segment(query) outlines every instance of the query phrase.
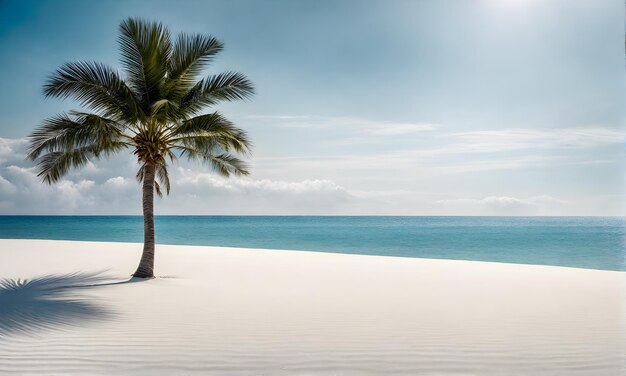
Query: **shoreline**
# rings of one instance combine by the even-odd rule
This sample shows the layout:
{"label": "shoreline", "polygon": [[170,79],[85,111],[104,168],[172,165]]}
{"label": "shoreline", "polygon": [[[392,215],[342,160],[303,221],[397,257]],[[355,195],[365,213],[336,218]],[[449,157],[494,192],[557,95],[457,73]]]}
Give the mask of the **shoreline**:
{"label": "shoreline", "polygon": [[138,281],[129,278],[141,254],[141,243],[131,243],[0,239],[0,354],[0,374],[98,374],[299,375],[461,374],[622,375],[626,358],[626,272],[565,267],[440,259],[428,259],[298,251],[192,246],[157,245],[155,279]]}
{"label": "shoreline", "polygon": [[[305,253],[303,254],[318,254],[343,255],[361,257],[387,258],[413,260],[471,263],[476,263],[536,267],[559,268],[617,273],[626,275],[626,271],[620,270],[597,269],[571,266],[567,266],[543,264],[520,263],[463,259],[414,257],[389,255],[380,255],[340,252],[321,251],[286,249],[264,248],[237,247],[225,246],[201,245],[172,244],[163,243],[156,243],[156,253],[160,247],[174,247],[197,248],[225,251],[231,250],[236,251],[240,250],[249,251],[272,252]],[[91,241],[77,240],[55,239],[26,239],[0,238],[0,244],[5,241],[48,242],[56,242],[110,244],[123,244],[143,247],[143,242],[109,241]]]}

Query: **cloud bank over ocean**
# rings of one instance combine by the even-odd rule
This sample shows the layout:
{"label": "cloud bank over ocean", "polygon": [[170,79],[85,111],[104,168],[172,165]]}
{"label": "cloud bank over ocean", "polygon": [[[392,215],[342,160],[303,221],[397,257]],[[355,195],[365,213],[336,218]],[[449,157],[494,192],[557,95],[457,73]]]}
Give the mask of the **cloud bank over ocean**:
{"label": "cloud bank over ocean", "polygon": [[[622,136],[620,132],[605,128],[563,129],[542,132],[519,129],[509,131],[478,131],[459,134],[442,132],[433,127],[422,131],[428,132],[432,144],[443,137],[448,144],[412,151],[393,151],[364,155],[286,158],[260,157],[254,161],[251,177],[225,179],[194,163],[182,162],[172,169],[172,194],[156,203],[159,214],[368,215],[619,215],[620,208],[610,204],[611,196],[607,195],[605,205],[601,207],[602,197],[592,196],[582,200],[567,194],[561,196],[539,191],[533,194],[518,195],[500,187],[493,190],[483,187],[476,193],[468,183],[464,189],[464,179],[475,180],[488,171],[534,168],[551,168],[552,164],[571,168],[591,165],[606,166],[616,162],[609,159],[590,158],[589,150],[613,148],[616,155],[621,150]],[[31,162],[25,160],[28,140],[0,138],[0,214],[140,214],[139,187],[134,177],[137,167],[131,156],[122,153],[107,160],[96,160],[80,171],[73,171],[60,183],[50,186],[41,183]],[[438,189],[428,190],[387,188],[367,188],[378,184],[367,183],[368,177],[388,175],[391,182],[399,179],[429,181],[441,185]],[[365,122],[366,133],[377,128],[370,122]],[[537,187],[550,187],[549,181],[536,181]],[[308,117],[299,128],[312,126]],[[283,117],[288,123],[304,118]],[[525,155],[515,156],[510,153],[523,150]],[[450,177],[461,176],[452,183],[446,183]],[[355,132],[361,132],[358,126],[351,125]],[[272,117],[272,122],[280,121],[280,117]],[[342,178],[342,173],[351,178]]]}

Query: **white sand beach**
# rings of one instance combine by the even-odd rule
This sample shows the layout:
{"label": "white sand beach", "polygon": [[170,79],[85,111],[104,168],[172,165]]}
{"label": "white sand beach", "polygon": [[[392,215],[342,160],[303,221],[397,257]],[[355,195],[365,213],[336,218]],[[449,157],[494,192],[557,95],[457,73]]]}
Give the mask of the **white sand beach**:
{"label": "white sand beach", "polygon": [[0,239],[0,375],[132,374],[137,375],[596,375],[625,375],[626,354],[626,273],[558,267],[284,251],[157,245],[156,279],[136,282],[128,280],[140,256],[141,244]]}

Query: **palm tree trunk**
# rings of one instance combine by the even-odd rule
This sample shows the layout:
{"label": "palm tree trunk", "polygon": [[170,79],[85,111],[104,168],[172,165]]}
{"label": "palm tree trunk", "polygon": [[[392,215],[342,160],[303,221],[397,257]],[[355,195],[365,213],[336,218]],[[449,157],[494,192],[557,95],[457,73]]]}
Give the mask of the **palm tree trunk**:
{"label": "palm tree trunk", "polygon": [[144,168],[144,173],[142,199],[144,226],[144,244],[142,256],[138,268],[132,276],[142,278],[153,278],[155,248],[154,223],[154,194],[155,172],[155,165],[147,163]]}

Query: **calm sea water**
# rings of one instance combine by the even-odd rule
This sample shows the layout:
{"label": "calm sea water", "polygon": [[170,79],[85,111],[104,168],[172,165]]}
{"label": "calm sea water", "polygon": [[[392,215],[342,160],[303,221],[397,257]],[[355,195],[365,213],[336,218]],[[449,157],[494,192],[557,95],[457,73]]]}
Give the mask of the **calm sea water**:
{"label": "calm sea water", "polygon": [[[308,216],[157,216],[156,221],[157,242],[163,244],[202,245],[297,250],[375,255],[472,260],[566,266],[597,269],[626,271],[625,220],[619,217],[330,217]],[[54,239],[65,240],[136,242],[142,242],[142,218],[137,216],[0,216],[0,238]]]}

